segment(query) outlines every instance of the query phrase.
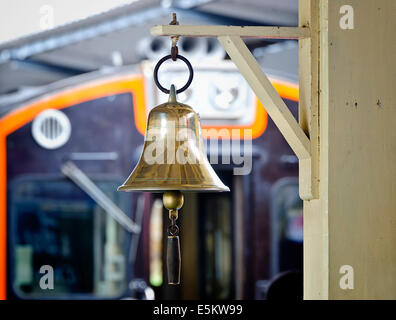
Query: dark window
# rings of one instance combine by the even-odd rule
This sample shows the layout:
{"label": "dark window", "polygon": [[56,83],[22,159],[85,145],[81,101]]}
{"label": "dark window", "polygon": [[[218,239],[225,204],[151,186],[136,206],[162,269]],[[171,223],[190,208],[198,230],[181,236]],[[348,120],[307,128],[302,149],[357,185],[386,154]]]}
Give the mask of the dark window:
{"label": "dark window", "polygon": [[[63,297],[73,295],[91,295],[101,297],[112,297],[121,295],[125,289],[126,282],[126,232],[100,206],[71,181],[61,178],[41,178],[23,178],[12,184],[10,195],[11,252],[11,267],[12,287],[17,295],[25,298],[56,297]],[[104,192],[119,206],[125,211],[128,205],[128,198],[115,190],[121,181],[113,179],[93,179],[100,189]],[[53,280],[54,285],[52,290],[44,289],[40,286],[40,281],[48,272],[40,273],[41,266],[51,266],[53,270]]]}

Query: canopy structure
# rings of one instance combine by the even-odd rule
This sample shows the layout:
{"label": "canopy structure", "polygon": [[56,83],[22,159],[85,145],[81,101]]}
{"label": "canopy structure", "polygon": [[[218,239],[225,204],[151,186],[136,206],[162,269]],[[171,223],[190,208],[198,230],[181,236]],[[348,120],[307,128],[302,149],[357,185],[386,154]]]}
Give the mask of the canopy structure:
{"label": "canopy structure", "polygon": [[[298,20],[298,6],[296,1],[292,0],[282,1],[272,0],[264,1],[256,0],[210,1],[206,0],[182,1],[138,0],[96,15],[52,29],[0,44],[0,95],[13,92],[22,87],[43,85],[72,76],[96,70],[107,66],[135,64],[145,58],[139,45],[150,36],[149,28],[153,25],[165,24],[169,22],[170,12],[179,12],[180,22],[184,24],[196,24],[263,25],[273,24],[287,26],[296,25]],[[258,40],[253,40],[249,43],[254,47]]]}

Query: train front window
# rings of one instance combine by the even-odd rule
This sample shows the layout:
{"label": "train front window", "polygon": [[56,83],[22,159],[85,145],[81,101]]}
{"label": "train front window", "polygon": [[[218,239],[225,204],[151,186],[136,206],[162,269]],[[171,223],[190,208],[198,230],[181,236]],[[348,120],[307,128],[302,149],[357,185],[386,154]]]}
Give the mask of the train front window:
{"label": "train front window", "polygon": [[[125,252],[126,234],[123,228],[89,197],[72,182],[63,178],[27,178],[12,184],[11,191],[10,213],[11,239],[11,279],[14,292],[19,296],[25,298],[46,298],[87,296],[106,297],[118,297],[125,291],[126,275],[126,259]],[[126,198],[115,191],[119,181],[111,180],[96,180],[97,185],[121,208],[126,207]]]}

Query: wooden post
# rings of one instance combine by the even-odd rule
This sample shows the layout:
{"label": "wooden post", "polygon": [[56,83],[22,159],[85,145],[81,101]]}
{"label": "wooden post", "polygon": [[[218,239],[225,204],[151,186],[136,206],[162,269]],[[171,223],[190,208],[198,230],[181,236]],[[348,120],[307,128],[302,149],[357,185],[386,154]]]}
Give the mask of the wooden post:
{"label": "wooden post", "polygon": [[[317,278],[328,278],[327,299],[396,299],[396,122],[395,91],[396,75],[395,68],[396,46],[394,35],[396,4],[395,0],[351,0],[347,2],[339,0],[321,0],[320,5],[320,146],[321,151],[320,168],[320,208],[316,218],[322,227],[319,238],[329,238],[320,245],[328,247],[322,254],[314,250],[306,252],[307,257],[318,262],[317,269],[312,263],[311,268]],[[353,288],[345,288],[343,266],[352,271]],[[306,287],[306,298],[315,297],[315,291],[322,288]],[[304,213],[313,219],[314,211],[309,209]],[[349,21],[346,29],[345,19],[341,20],[347,13]]]}

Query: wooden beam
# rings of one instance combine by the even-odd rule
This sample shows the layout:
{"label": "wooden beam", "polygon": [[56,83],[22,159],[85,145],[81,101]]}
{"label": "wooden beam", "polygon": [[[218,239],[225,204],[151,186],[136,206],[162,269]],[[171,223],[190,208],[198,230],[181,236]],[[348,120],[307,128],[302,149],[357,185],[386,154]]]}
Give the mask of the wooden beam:
{"label": "wooden beam", "polygon": [[302,27],[288,27],[266,26],[263,27],[259,26],[220,26],[216,25],[210,26],[175,25],[159,25],[151,28],[151,34],[155,36],[175,36],[198,37],[234,36],[256,38],[281,39],[297,39],[310,37],[310,30],[308,26]]}
{"label": "wooden beam", "polygon": [[[311,145],[311,159],[309,163],[299,162],[299,190],[300,194],[312,193],[312,200],[304,202],[304,243],[303,247],[304,255],[304,299],[328,299],[328,240],[327,215],[322,209],[325,201],[323,197],[324,188],[321,189],[322,197],[319,193],[320,177],[319,167],[322,154],[320,153],[319,106],[319,15],[320,0],[299,0],[299,27],[310,25],[311,37],[299,40],[299,120],[301,128],[309,134]],[[302,179],[307,180],[303,184]],[[310,177],[306,176],[309,171]]]}
{"label": "wooden beam", "polygon": [[284,102],[272,85],[243,41],[239,36],[220,36],[218,39],[233,61],[239,70],[251,87],[260,101],[295,153],[300,160],[310,159],[310,142],[308,138],[301,128]]}
{"label": "wooden beam", "polygon": [[310,153],[311,157],[310,161],[300,161],[299,165],[300,193],[301,198],[305,200],[315,199],[319,199],[319,106],[319,100],[318,89],[319,83],[318,76],[319,60],[318,55],[319,49],[318,4],[318,0],[307,0],[303,1],[299,1],[299,27],[309,26],[311,31],[311,37],[299,40],[299,122],[300,126],[310,139],[311,145]]}
{"label": "wooden beam", "polygon": [[[396,64],[395,20],[396,0],[351,0],[347,2],[327,0],[321,2],[322,7],[320,37],[320,120],[321,168],[320,190],[325,206],[323,210],[327,219],[328,229],[328,299],[348,299],[369,300],[373,299],[396,300],[396,292],[396,116],[395,98]],[[346,3],[353,9],[353,29],[340,28],[340,6]],[[342,277],[341,267],[347,265],[353,268],[353,288],[346,289],[340,284]]]}

